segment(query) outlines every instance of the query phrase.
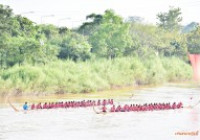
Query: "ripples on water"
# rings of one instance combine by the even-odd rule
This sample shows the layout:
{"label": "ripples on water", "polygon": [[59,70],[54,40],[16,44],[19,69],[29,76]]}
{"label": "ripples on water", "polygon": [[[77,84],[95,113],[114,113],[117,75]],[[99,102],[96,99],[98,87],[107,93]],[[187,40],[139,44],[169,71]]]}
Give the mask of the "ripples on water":
{"label": "ripples on water", "polygon": [[[92,108],[66,109],[45,110],[33,111],[26,114],[14,112],[11,108],[0,108],[0,139],[11,140],[82,140],[153,140],[200,140],[200,105],[193,109],[171,110],[164,111],[142,112],[112,113],[104,115],[94,113]],[[166,87],[146,89],[134,91],[135,95],[131,98],[122,98],[116,100],[116,104],[135,103],[144,104],[142,103],[161,102],[167,102],[182,101],[186,105],[194,105],[200,98],[200,88],[183,88],[171,86],[166,86]],[[199,136],[187,136],[175,135],[176,132],[190,132],[193,131],[199,131]],[[193,96],[193,100],[189,99]]]}

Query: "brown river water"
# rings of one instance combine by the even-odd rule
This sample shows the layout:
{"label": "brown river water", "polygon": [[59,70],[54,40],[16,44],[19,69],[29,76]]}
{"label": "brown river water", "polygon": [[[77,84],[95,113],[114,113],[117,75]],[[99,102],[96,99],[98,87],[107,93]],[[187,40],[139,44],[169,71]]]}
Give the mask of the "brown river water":
{"label": "brown river water", "polygon": [[[178,110],[150,111],[142,112],[128,112],[101,114],[95,114],[92,108],[58,109],[31,111],[27,113],[20,112],[16,113],[8,106],[1,105],[0,112],[0,140],[200,140],[200,105],[195,104],[200,100],[200,87],[196,86],[180,85],[169,84],[161,87],[145,88],[139,90],[129,91],[130,94],[134,93],[134,97],[126,97],[128,96],[114,98],[115,104],[138,103],[138,104],[160,102],[167,102],[182,101],[184,106],[197,105],[193,109],[185,108]],[[22,103],[15,103],[16,107],[20,107]],[[59,101],[65,101],[68,99],[64,98]]]}

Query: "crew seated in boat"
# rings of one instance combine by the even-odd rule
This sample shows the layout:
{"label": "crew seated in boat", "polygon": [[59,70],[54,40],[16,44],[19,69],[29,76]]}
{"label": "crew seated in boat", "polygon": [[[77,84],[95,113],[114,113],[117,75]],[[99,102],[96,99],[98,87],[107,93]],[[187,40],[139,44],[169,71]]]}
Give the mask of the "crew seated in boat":
{"label": "crew seated in boat", "polygon": [[47,109],[47,103],[45,102],[42,107],[42,109]]}
{"label": "crew seated in boat", "polygon": [[115,110],[115,112],[121,112],[122,107],[121,107],[119,104]]}
{"label": "crew seated in boat", "polygon": [[36,109],[42,109],[41,103],[37,103],[39,104],[36,106]]}
{"label": "crew seated in boat", "polygon": [[102,104],[104,107],[107,103],[105,99],[104,99],[102,103]]}
{"label": "crew seated in boat", "polygon": [[113,99],[110,99],[109,103],[111,104],[109,105],[113,105],[114,101],[113,103]]}
{"label": "crew seated in boat", "polygon": [[97,105],[100,106],[101,104],[101,100],[98,100]]}
{"label": "crew seated in boat", "polygon": [[31,110],[34,110],[35,108],[35,104],[32,104],[31,106]]}
{"label": "crew seated in boat", "polygon": [[172,106],[172,109],[176,109],[176,102],[174,102]]}
{"label": "crew seated in boat", "polygon": [[129,105],[125,104],[123,108],[124,113],[125,112],[129,112]]}
{"label": "crew seated in boat", "polygon": [[103,106],[102,108],[102,112],[105,113],[107,112],[107,110],[106,106]]}
{"label": "crew seated in boat", "polygon": [[115,105],[113,105],[110,110],[110,112],[115,112]]}
{"label": "crew seated in boat", "polygon": [[126,103],[122,108],[119,104],[116,109],[114,104],[113,106],[112,106],[110,110],[110,112],[122,112],[135,111],[139,112],[137,111],[148,111],[163,110],[175,109],[179,109],[183,108],[183,104],[184,103],[180,102],[177,104],[175,101],[172,105],[169,103],[153,103],[140,105],[138,104],[134,105],[136,104],[127,105]]}
{"label": "crew seated in boat", "polygon": [[181,102],[180,101],[177,105],[177,109],[183,108],[183,103]]}

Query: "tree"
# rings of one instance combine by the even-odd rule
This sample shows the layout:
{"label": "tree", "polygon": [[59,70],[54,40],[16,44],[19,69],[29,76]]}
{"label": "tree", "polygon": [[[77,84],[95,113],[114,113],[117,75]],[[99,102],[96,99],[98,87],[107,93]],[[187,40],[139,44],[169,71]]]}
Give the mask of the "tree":
{"label": "tree", "polygon": [[179,56],[184,56],[186,53],[186,48],[185,35],[178,33],[180,32],[172,31],[168,31],[161,28],[157,28],[156,26],[151,25],[147,25],[135,23],[133,24],[131,24],[130,30],[130,34],[133,41],[133,45],[129,48],[126,49],[125,55],[132,55],[130,54],[138,55],[141,57],[152,55],[159,55],[170,56],[174,55]]}
{"label": "tree", "polygon": [[40,63],[45,64],[54,59],[55,59],[58,54],[59,50],[57,46],[50,44],[41,45],[39,41],[33,38],[23,37],[14,37],[10,39],[10,42],[9,47],[7,53],[7,58],[6,62],[7,66],[12,66],[16,64],[17,64],[20,66],[24,64],[25,63],[29,63],[34,65],[38,63]]}
{"label": "tree", "polygon": [[58,31],[61,36],[63,36],[70,30],[66,27],[61,27],[57,29],[59,30]]}
{"label": "tree", "polygon": [[107,10],[103,16],[102,22],[98,27],[98,29],[89,36],[89,41],[92,45],[92,53],[94,53],[98,56],[101,57],[105,57],[113,59],[114,58],[118,56],[123,55],[125,48],[131,46],[132,41],[129,34],[129,26],[128,24],[124,24],[121,17],[116,15],[113,10]]}
{"label": "tree", "polygon": [[70,32],[69,31],[67,35],[63,37],[63,39],[59,45],[60,47],[60,51],[58,55],[58,58],[63,59],[71,59],[75,61],[80,60],[85,60],[89,58],[90,58],[90,53],[91,47],[87,41],[83,36],[76,33]]}
{"label": "tree", "polygon": [[9,51],[9,46],[10,48],[9,44],[10,36],[8,33],[3,33],[5,34],[0,35],[0,64],[1,68],[3,68],[7,67],[6,64],[7,58],[7,54]]}
{"label": "tree", "polygon": [[15,24],[16,28],[19,28],[19,33],[21,36],[25,36],[34,37],[36,35],[37,31],[37,26],[35,26],[35,23],[27,18],[25,17],[20,16],[22,15],[16,15],[14,18],[15,22],[16,22]]}
{"label": "tree", "polygon": [[200,52],[200,28],[199,26],[196,30],[188,34],[187,39],[187,41],[188,51],[193,54],[199,54]]}
{"label": "tree", "polygon": [[5,6],[1,4],[0,5],[0,34],[1,34],[5,33],[3,32],[12,33],[13,25],[12,27],[13,23],[12,25],[13,22],[12,17],[13,19],[13,14],[12,10],[9,6]]}
{"label": "tree", "polygon": [[88,22],[85,22],[79,27],[78,32],[84,35],[90,35],[98,26],[99,25],[102,23],[103,16],[99,14],[95,14],[93,13],[89,15],[85,18],[88,20],[92,20]]}
{"label": "tree", "polygon": [[59,29],[57,28],[53,25],[42,25],[38,26],[41,27],[39,29],[40,33],[45,35],[45,36],[48,40],[54,38],[52,37],[58,36],[59,32]]}
{"label": "tree", "polygon": [[159,20],[159,23],[157,23],[159,27],[164,28],[164,29],[172,31],[173,30],[179,30],[181,26],[180,27],[180,23],[182,20],[181,13],[181,9],[179,8],[170,7],[170,10],[168,12],[160,13],[157,15],[157,19]]}
{"label": "tree", "polygon": [[119,16],[115,14],[115,13],[111,8],[110,10],[106,10],[103,16],[103,20],[102,18],[103,23],[116,24],[122,24],[123,22],[123,21],[122,17]]}
{"label": "tree", "polygon": [[13,26],[13,15],[12,10],[9,6],[5,6],[1,4],[0,5],[0,64],[2,69],[5,65],[6,57],[6,53],[7,55],[9,44],[8,46],[9,38],[10,38],[13,33],[14,35]]}
{"label": "tree", "polygon": [[126,20],[126,22],[131,23],[142,23],[144,19],[144,18],[137,16],[129,16]]}

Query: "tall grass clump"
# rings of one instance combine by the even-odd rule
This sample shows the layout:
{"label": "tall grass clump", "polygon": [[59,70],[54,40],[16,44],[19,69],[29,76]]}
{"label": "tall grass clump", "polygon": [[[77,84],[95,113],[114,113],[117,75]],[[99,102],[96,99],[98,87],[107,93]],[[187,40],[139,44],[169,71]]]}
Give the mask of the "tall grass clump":
{"label": "tall grass clump", "polygon": [[176,81],[180,81],[187,80],[191,79],[192,75],[192,70],[191,66],[180,59],[175,57],[171,57],[173,58],[161,58],[161,60],[163,64],[164,69],[166,69],[166,77],[168,82]]}
{"label": "tall grass clump", "polygon": [[45,65],[37,65],[33,66],[31,65],[15,66],[11,68],[4,70],[0,71],[0,88],[2,92],[7,90],[9,92],[19,88],[24,93],[32,93],[36,92],[43,93],[72,93],[89,92],[109,89],[115,87],[129,86],[151,84],[159,84],[164,82],[186,80],[191,79],[192,73],[191,66],[183,61],[175,57],[171,58],[165,58],[153,57],[150,59],[143,59],[136,57],[125,57],[123,58],[117,58],[113,60],[102,59],[85,61],[86,62],[76,62],[69,60],[63,61],[59,60],[49,63]]}
{"label": "tall grass clump", "polygon": [[158,57],[151,57],[151,59],[144,59],[143,64],[145,65],[146,71],[146,76],[147,74],[146,80],[147,84],[156,84],[154,85],[162,83],[166,81],[166,69],[164,69],[163,65],[160,58]]}

